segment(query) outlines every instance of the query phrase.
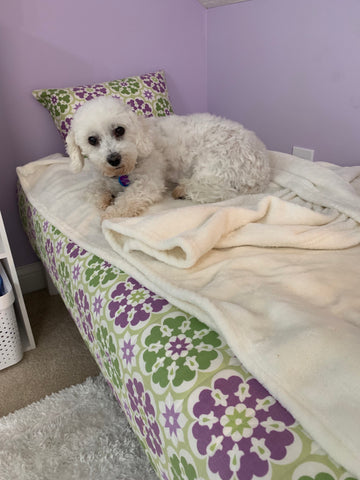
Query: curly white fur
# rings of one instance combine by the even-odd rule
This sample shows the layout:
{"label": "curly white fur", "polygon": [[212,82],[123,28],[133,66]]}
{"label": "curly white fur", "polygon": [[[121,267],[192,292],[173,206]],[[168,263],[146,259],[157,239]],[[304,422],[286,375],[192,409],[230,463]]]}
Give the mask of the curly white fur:
{"label": "curly white fur", "polygon": [[[70,167],[75,172],[79,172],[83,167],[85,157],[98,168],[105,179],[96,185],[91,194],[98,207],[105,211],[103,217],[137,216],[143,212],[151,205],[161,200],[167,188],[172,188],[174,198],[186,198],[202,203],[214,202],[228,199],[238,195],[261,192],[270,181],[270,169],[267,151],[264,145],[253,132],[247,130],[239,123],[205,113],[182,116],[173,115],[167,117],[146,119],[133,113],[121,100],[110,97],[100,97],[86,103],[78,110],[73,119],[72,126],[67,138],[67,151],[70,157]],[[130,185],[124,189],[116,180],[121,175],[129,175]]]}

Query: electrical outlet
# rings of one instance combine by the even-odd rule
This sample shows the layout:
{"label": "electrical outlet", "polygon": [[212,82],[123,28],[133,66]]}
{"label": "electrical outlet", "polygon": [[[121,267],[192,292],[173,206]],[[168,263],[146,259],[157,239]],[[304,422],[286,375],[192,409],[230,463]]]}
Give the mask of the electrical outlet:
{"label": "electrical outlet", "polygon": [[314,150],[309,149],[300,147],[293,146],[292,154],[303,159],[309,160],[310,161],[314,161]]}

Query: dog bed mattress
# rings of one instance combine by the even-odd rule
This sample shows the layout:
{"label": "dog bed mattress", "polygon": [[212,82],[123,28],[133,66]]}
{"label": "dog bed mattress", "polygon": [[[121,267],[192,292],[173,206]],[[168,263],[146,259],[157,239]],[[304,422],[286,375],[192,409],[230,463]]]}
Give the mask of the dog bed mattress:
{"label": "dog bed mattress", "polygon": [[61,222],[57,222],[33,201],[19,184],[18,195],[22,223],[32,245],[52,279],[81,334],[144,448],[160,479],[208,480],[351,480],[356,479],[329,456],[311,437],[300,424],[241,363],[221,333],[200,320],[186,310],[169,302],[162,295],[144,286],[138,278],[125,272],[107,258],[100,256],[96,246],[90,250],[87,243],[69,237]]}

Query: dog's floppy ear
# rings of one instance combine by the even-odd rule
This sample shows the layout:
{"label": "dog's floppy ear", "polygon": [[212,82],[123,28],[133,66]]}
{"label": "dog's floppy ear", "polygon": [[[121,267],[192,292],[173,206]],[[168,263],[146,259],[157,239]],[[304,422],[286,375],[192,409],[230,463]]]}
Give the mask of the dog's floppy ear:
{"label": "dog's floppy ear", "polygon": [[84,165],[84,158],[78,145],[76,144],[74,132],[71,129],[66,138],[66,150],[70,158],[70,170],[74,173],[79,173],[82,169]]}
{"label": "dog's floppy ear", "polygon": [[138,151],[140,157],[146,157],[150,155],[154,148],[154,144],[153,144],[150,125],[150,121],[149,121],[142,117],[138,117],[138,121],[140,122],[141,128],[137,133],[136,144]]}

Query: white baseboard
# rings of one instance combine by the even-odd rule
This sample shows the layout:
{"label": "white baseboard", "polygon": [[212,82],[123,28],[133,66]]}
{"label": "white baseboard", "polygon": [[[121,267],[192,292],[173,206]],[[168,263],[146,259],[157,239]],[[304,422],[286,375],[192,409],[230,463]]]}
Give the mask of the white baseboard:
{"label": "white baseboard", "polygon": [[29,293],[46,288],[47,288],[46,276],[45,273],[44,268],[41,262],[36,262],[23,266],[17,267],[17,273],[19,280],[20,286],[23,294]]}

